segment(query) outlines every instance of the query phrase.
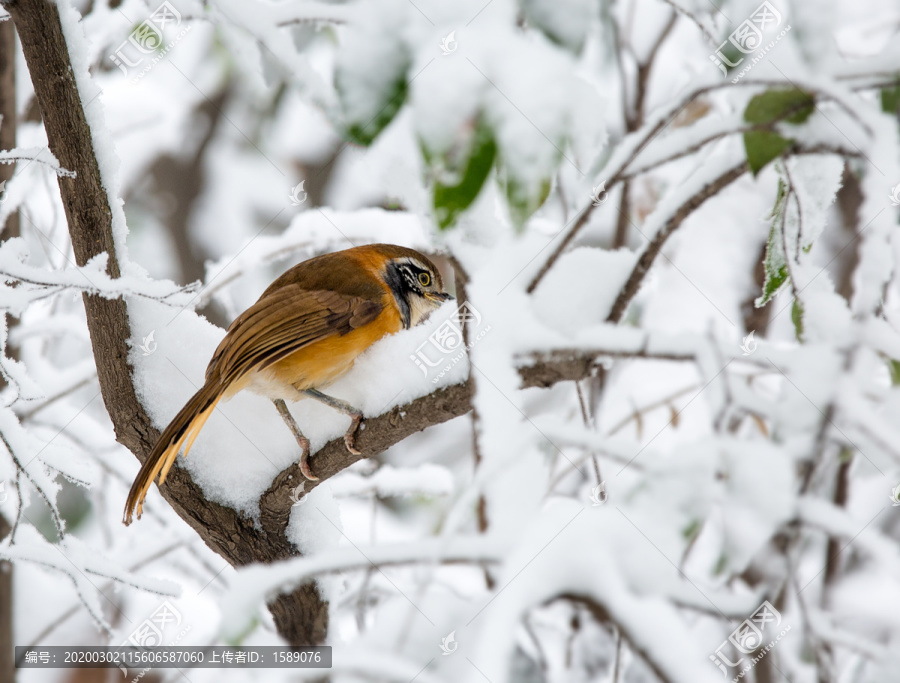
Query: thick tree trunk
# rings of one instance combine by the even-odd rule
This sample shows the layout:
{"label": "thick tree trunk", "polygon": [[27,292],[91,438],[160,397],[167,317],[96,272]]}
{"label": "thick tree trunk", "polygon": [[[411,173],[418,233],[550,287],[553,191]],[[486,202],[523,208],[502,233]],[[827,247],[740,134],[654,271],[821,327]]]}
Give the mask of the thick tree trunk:
{"label": "thick tree trunk", "polygon": [[[114,278],[121,274],[114,244],[109,200],[104,189],[91,134],[76,84],[56,4],[41,0],[16,0],[2,3],[13,18],[32,79],[47,134],[49,146],[63,168],[75,172],[75,177],[59,177],[59,184],[77,264],[82,265],[97,254],[108,253],[107,272]],[[84,295],[84,304],[104,403],[115,428],[117,439],[143,461],[148,455],[158,435],[136,396],[127,359],[130,328],[126,302],[120,299],[110,300],[94,295]],[[272,561],[296,554],[281,528],[280,533],[262,533],[233,510],[207,501],[185,470],[174,468],[162,493],[181,517],[185,519],[211,548],[235,565]],[[308,585],[274,602],[273,611],[280,633],[293,645],[322,643],[327,633],[328,612],[314,585]]]}
{"label": "thick tree trunk", "polygon": [[[12,149],[16,146],[16,131],[17,127],[15,93],[15,58],[16,52],[15,39],[16,33],[12,21],[0,22],[0,116],[3,120],[0,124],[0,148],[5,150]],[[2,239],[19,236],[20,232],[18,211],[11,213],[2,229]],[[0,182],[8,181],[12,176],[16,168],[16,164],[0,164]]]}

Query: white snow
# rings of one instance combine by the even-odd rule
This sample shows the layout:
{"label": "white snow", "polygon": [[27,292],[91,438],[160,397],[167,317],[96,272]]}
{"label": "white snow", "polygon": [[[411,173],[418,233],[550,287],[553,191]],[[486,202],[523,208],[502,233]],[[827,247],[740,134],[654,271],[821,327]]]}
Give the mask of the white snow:
{"label": "white snow", "polygon": [[[825,645],[841,683],[893,681],[900,638],[897,531],[900,442],[900,268],[900,144],[896,116],[881,111],[880,88],[895,81],[897,8],[885,0],[774,6],[791,30],[734,85],[709,59],[760,7],[759,0],[741,0],[718,9],[698,0],[633,0],[602,7],[586,0],[283,2],[174,0],[182,39],[124,72],[109,56],[155,13],[158,3],[58,5],[107,196],[123,278],[109,279],[104,255],[76,268],[57,183],[67,172],[50,152],[21,53],[16,57],[18,138],[0,160],[16,166],[0,197],[0,224],[17,213],[22,235],[0,244],[0,375],[0,510],[17,532],[0,543],[0,557],[15,563],[16,642],[75,643],[120,642],[169,595],[193,643],[281,643],[265,602],[311,580],[327,597],[335,680],[585,682],[611,679],[617,632],[623,636],[618,681],[724,680],[711,655],[767,599],[790,631],[767,656],[787,679],[804,683],[824,678],[812,648]],[[306,492],[298,480],[286,535],[301,557],[234,570],[152,489],[140,524],[122,528],[119,513],[138,463],[115,439],[100,390],[82,296],[125,297],[131,324],[129,356],[139,397],[155,426],[163,428],[198,387],[225,325],[285,269],[313,255],[378,241],[413,247],[433,256],[451,286],[451,257],[466,271],[466,298],[442,306],[425,324],[375,343],[329,391],[373,416],[410,420],[416,398],[471,379],[475,412],[424,430]],[[186,459],[179,459],[206,497],[256,520],[260,495],[300,451],[269,400],[246,392],[219,406]],[[604,322],[650,240],[664,233],[690,197],[746,158],[741,132],[748,100],[768,90],[798,87],[815,94],[816,109],[804,123],[775,126],[796,145],[757,175],[745,174],[690,213],[663,246],[619,325]],[[433,175],[463,159],[476,122],[487,127],[498,147],[497,161],[457,226],[441,232],[434,224]],[[780,178],[792,187],[776,246],[792,280],[759,312],[757,273]],[[522,390],[521,365],[592,355],[591,378]],[[308,399],[288,406],[316,450],[345,432],[349,418]],[[197,174],[184,235],[172,233],[175,198],[160,190],[167,163],[195,161]],[[648,74],[642,124],[629,133],[622,113],[636,102],[638,63],[647,59],[673,11],[679,16]],[[408,91],[393,117],[369,147],[348,143],[345,128],[380,116],[397,88]],[[314,679],[318,672],[191,670],[191,682]],[[531,294],[526,290],[576,222],[583,227]],[[630,212],[618,214],[622,178],[630,178]],[[456,315],[463,304],[472,320],[466,348]],[[829,537],[842,549],[825,581]],[[618,223],[627,225],[623,247],[612,248]],[[601,181],[609,200],[592,206]],[[840,477],[846,478],[846,501],[835,495]]]}

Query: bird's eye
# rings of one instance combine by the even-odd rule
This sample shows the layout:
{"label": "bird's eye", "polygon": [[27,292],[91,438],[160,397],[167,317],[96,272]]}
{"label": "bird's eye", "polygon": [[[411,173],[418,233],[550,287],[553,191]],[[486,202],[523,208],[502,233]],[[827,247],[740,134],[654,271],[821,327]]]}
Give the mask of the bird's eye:
{"label": "bird's eye", "polygon": [[418,276],[418,280],[420,284],[424,287],[430,286],[431,280],[431,276],[426,272],[421,272]]}

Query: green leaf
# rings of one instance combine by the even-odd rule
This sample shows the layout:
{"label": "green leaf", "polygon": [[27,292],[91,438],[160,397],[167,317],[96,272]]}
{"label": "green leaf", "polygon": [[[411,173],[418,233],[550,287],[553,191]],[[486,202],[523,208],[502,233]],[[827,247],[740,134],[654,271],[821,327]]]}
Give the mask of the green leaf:
{"label": "green leaf", "polygon": [[770,162],[783,154],[793,143],[777,133],[769,131],[747,131],[743,137],[748,164],[754,176]]}
{"label": "green leaf", "polygon": [[[746,55],[739,50],[730,40],[726,40],[722,46],[720,51],[723,58],[723,65],[727,71],[728,76],[735,71],[739,71],[745,66],[741,61]],[[728,64],[734,64],[737,66],[731,66]]]}
{"label": "green leaf", "polygon": [[519,0],[525,20],[531,25],[539,29],[551,41],[577,55],[581,53],[597,10],[593,3],[576,0]]}
{"label": "green leaf", "polygon": [[791,319],[794,325],[796,338],[798,342],[802,342],[803,330],[803,319],[802,321],[803,311],[802,305],[796,297],[793,302],[791,313]]}
{"label": "green leaf", "polygon": [[[797,88],[766,91],[753,97],[745,109],[744,118],[748,123],[763,126],[783,121],[793,124],[803,123],[814,110],[815,98],[810,94]],[[746,132],[743,137],[748,163],[754,176],[768,163],[781,155],[792,145],[793,141],[771,130],[755,130]]]}
{"label": "green leaf", "polygon": [[715,565],[713,569],[713,573],[716,577],[722,575],[728,566],[728,558],[724,551],[718,556],[718,557]]}
{"label": "green leaf", "polygon": [[695,519],[689,522],[681,531],[681,536],[687,540],[693,540],[699,533],[701,529],[701,524],[699,520]]}
{"label": "green leaf", "polygon": [[[345,57],[339,60],[335,70],[335,86],[344,119],[343,134],[350,142],[364,146],[369,146],[394,118],[405,102],[408,94],[408,73],[412,62],[409,50],[398,35],[387,36],[379,34],[356,36],[360,44],[354,50],[344,53]],[[372,69],[374,64],[378,65],[378,69]]]}
{"label": "green leaf", "polygon": [[763,307],[775,295],[788,280],[788,270],[786,265],[782,265],[781,267],[770,271],[768,267],[766,269],[766,278],[762,295],[756,302],[756,307]]}
{"label": "green leaf", "polygon": [[775,204],[769,214],[766,218],[770,220],[782,219],[786,205],[787,195],[787,186],[782,177],[779,177],[779,183],[777,188]]}
{"label": "green leaf", "polygon": [[512,176],[508,174],[505,183],[507,200],[512,220],[517,229],[521,229],[527,220],[546,200],[550,191],[552,181],[548,178],[542,180],[536,192],[529,191],[529,188]]}
{"label": "green leaf", "polygon": [[782,246],[781,235],[787,196],[787,187],[783,180],[779,179],[776,201],[769,216],[772,221],[764,259],[764,271],[765,275],[762,295],[755,302],[755,307],[762,307],[772,299],[788,280],[789,274]]}
{"label": "green leaf", "polygon": [[468,146],[468,152],[462,162],[455,162],[446,155],[436,158],[423,146],[423,155],[430,166],[440,162],[444,169],[434,184],[433,202],[436,221],[441,229],[446,229],[454,224],[461,213],[472,204],[480,192],[490,172],[496,156],[496,145],[492,132],[483,121],[479,121],[476,125],[474,134]]}
{"label": "green leaf", "polygon": [[783,120],[793,124],[799,124],[804,122],[814,110],[815,98],[810,94],[798,88],[770,90],[754,96],[747,105],[744,114],[745,121],[754,124],[768,124]]}
{"label": "green leaf", "polygon": [[900,361],[892,359],[888,359],[888,367],[890,375],[892,385],[896,386],[900,385]]}
{"label": "green leaf", "polygon": [[349,123],[345,130],[345,137],[351,142],[364,146],[370,145],[375,139],[393,119],[405,101],[408,93],[408,85],[405,72],[391,84],[387,92],[387,96],[374,116],[367,121]]}
{"label": "green leaf", "polygon": [[890,114],[897,115],[900,110],[900,85],[888,88],[882,88],[880,92],[881,106],[883,112]]}

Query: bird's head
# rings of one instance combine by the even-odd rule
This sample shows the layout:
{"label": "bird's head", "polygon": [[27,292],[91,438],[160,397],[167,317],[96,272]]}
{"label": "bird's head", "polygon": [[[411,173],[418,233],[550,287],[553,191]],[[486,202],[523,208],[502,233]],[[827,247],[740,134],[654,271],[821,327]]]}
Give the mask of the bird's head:
{"label": "bird's head", "polygon": [[387,259],[383,273],[385,281],[395,298],[403,319],[404,327],[410,328],[425,320],[431,312],[437,309],[446,301],[453,298],[450,294],[444,291],[441,275],[436,267],[427,257],[413,250],[394,247],[398,252]]}

